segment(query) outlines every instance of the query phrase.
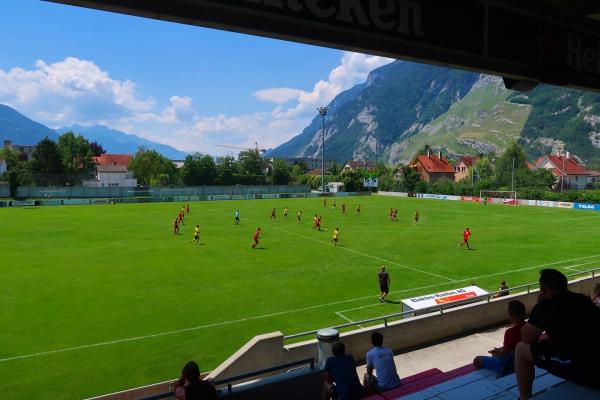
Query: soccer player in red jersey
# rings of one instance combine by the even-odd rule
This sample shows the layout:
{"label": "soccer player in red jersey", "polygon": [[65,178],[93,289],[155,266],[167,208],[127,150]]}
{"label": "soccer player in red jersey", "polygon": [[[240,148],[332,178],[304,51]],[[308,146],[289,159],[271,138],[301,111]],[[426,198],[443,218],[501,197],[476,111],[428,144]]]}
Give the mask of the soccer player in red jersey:
{"label": "soccer player in red jersey", "polygon": [[318,216],[317,220],[316,218],[316,229],[320,231],[321,229],[321,221],[322,217],[321,216]]}
{"label": "soccer player in red jersey", "polygon": [[468,241],[471,236],[471,232],[469,228],[467,227],[463,233],[463,242],[461,243],[459,243],[458,247],[462,247],[462,246],[466,245],[469,250],[471,249],[469,245]]}
{"label": "soccer player in red jersey", "polygon": [[274,208],[273,207],[270,218],[269,217],[269,221],[271,220],[275,220],[276,218],[276,209]]}
{"label": "soccer player in red jersey", "polygon": [[179,234],[179,222],[178,218],[175,218],[173,225],[173,233],[177,235]]}
{"label": "soccer player in red jersey", "polygon": [[346,205],[344,202],[341,206],[342,212],[342,214],[345,214],[346,212]]}
{"label": "soccer player in red jersey", "polygon": [[260,236],[261,232],[261,228],[259,227],[258,227],[253,236],[253,242],[252,246],[253,250],[259,243]]}
{"label": "soccer player in red jersey", "polygon": [[186,205],[186,213],[189,214],[190,212],[190,207],[188,202]]}

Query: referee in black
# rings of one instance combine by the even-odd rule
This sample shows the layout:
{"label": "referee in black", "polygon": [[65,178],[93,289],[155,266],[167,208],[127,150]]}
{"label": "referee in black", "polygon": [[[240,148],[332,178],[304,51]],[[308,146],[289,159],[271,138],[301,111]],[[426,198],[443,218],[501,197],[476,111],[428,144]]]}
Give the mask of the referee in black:
{"label": "referee in black", "polygon": [[382,266],[381,270],[378,274],[380,291],[381,291],[380,300],[381,304],[385,302],[385,297],[388,295],[389,291],[390,279],[388,272],[386,272],[385,266]]}

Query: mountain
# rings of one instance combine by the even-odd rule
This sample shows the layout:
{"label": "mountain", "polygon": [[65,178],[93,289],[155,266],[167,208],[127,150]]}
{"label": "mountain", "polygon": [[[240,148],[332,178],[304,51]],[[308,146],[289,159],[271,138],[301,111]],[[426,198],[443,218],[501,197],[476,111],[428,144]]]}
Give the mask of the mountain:
{"label": "mountain", "polygon": [[512,95],[513,91],[505,89],[501,78],[492,76],[482,75],[473,86],[466,96],[452,105],[448,110],[421,128],[418,133],[407,140],[400,140],[391,147],[387,154],[391,162],[406,161],[427,144],[436,149],[443,149],[449,157],[466,154],[498,153],[513,141],[519,138],[523,127],[530,114],[531,107],[525,105],[508,102],[508,98]]}
{"label": "mountain", "polygon": [[76,124],[72,126],[58,129],[55,132],[62,133],[69,131],[82,135],[91,141],[95,141],[101,144],[108,153],[122,153],[133,154],[141,146],[155,150],[167,158],[174,160],[180,160],[186,158],[186,153],[178,150],[170,146],[153,142],[135,135],[127,134],[121,131],[102,126],[93,126],[85,127]]}
{"label": "mountain", "polygon": [[9,140],[18,145],[30,145],[35,144],[46,137],[55,140],[59,137],[54,131],[47,127],[26,117],[10,107],[0,104],[0,143],[4,140]]}
{"label": "mountain", "polygon": [[185,158],[186,153],[170,146],[150,141],[134,135],[129,135],[123,132],[102,126],[83,127],[79,125],[53,130],[46,126],[28,118],[9,106],[0,104],[0,144],[5,140],[10,140],[16,145],[34,145],[46,137],[56,141],[61,133],[71,131],[82,135],[91,141],[98,141],[108,153],[126,153],[133,154],[141,146],[156,150],[167,158],[175,160]]}
{"label": "mountain", "polygon": [[[600,162],[600,94],[544,85],[540,85],[529,93],[516,92],[506,89],[501,78],[426,65],[397,61],[371,72],[366,81],[341,94],[331,102],[326,119],[326,157],[342,162],[351,159],[378,159],[393,163],[406,162],[427,144],[435,150],[441,149],[451,158],[462,154],[501,153],[514,139],[522,145],[530,159],[559,150],[571,152],[584,162],[595,163]],[[301,134],[269,152],[269,156],[314,157],[320,155],[321,129],[321,118],[317,116]]]}
{"label": "mountain", "polygon": [[[478,78],[478,74],[400,61],[396,61],[371,72],[365,82],[337,96],[328,107],[329,110],[325,120],[325,153],[331,158],[341,162],[353,158],[373,158],[376,151],[381,154],[381,150],[390,147],[400,138],[408,138],[415,134],[430,121],[448,110],[450,106],[466,95]],[[316,117],[308,127],[298,136],[268,153],[270,157],[284,156],[315,157],[321,153],[321,117]]]}

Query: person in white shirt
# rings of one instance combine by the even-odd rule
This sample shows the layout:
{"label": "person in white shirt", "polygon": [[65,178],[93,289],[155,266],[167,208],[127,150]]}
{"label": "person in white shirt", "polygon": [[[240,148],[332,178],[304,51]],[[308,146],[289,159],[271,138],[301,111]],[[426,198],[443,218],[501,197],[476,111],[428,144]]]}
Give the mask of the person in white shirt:
{"label": "person in white shirt", "polygon": [[[394,361],[394,356],[392,350],[383,346],[383,336],[380,332],[374,331],[371,336],[371,340],[374,347],[366,354],[367,370],[363,380],[363,384],[370,393],[376,393],[391,390],[401,386],[401,381],[398,375]],[[372,373],[376,371],[376,376]]]}

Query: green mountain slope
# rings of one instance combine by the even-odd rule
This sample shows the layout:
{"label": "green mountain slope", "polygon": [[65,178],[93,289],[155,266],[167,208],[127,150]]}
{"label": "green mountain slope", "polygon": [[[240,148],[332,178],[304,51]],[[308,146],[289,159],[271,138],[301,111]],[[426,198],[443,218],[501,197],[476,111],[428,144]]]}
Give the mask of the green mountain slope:
{"label": "green mountain slope", "polygon": [[600,160],[600,94],[569,89],[547,86],[540,86],[529,93],[512,93],[508,100],[515,104],[523,104],[531,107],[532,111],[523,128],[521,141],[530,157],[534,157],[559,150],[563,151],[567,150],[576,155],[584,161],[593,162]]}
{"label": "green mountain slope", "polygon": [[465,154],[476,155],[482,153],[499,152],[511,142],[519,138],[522,129],[531,111],[531,106],[506,101],[514,92],[505,89],[500,78],[489,76],[482,76],[465,97],[452,105],[449,110],[432,121],[424,127],[415,135],[407,140],[402,139],[389,149],[389,159],[394,163],[400,161],[407,162],[419,150],[427,144],[436,149],[443,149],[450,157]]}

